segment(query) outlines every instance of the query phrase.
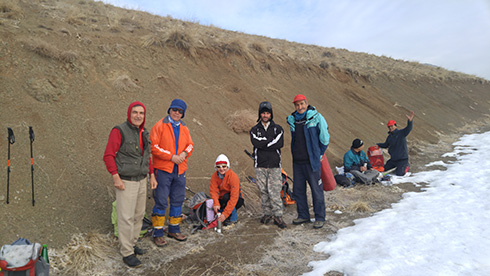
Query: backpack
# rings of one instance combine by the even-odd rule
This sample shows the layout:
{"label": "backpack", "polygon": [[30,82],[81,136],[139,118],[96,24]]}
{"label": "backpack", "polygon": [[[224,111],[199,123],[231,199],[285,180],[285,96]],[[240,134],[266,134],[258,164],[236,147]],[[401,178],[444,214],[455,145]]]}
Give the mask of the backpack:
{"label": "backpack", "polygon": [[13,276],[17,275],[36,276],[49,276],[49,264],[44,258],[40,257],[42,246],[38,243],[31,244],[28,240],[21,238],[10,245],[4,245],[0,250],[0,276]]}
{"label": "backpack", "polygon": [[191,231],[193,234],[196,230],[200,230],[213,228],[216,226],[215,213],[214,215],[213,205],[214,201],[207,196],[204,192],[200,192],[195,194],[189,201],[188,207],[190,208],[189,217],[190,221],[196,223]]}
{"label": "backpack", "polygon": [[[292,191],[291,190],[287,181],[289,177],[287,175],[285,171],[281,168],[282,178],[282,186],[280,194],[281,199],[283,203],[283,205],[287,206],[288,205],[295,204],[295,202]],[[247,176],[246,179],[251,183],[257,184],[256,183],[256,179],[250,176]]]}
{"label": "backpack", "polygon": [[287,206],[288,205],[295,204],[295,200],[293,198],[293,194],[290,189],[287,181],[288,179],[286,172],[281,168],[282,177],[283,183],[282,181],[281,197],[283,204],[283,205]]}
{"label": "backpack", "polygon": [[384,159],[382,149],[378,147],[380,146],[375,145],[368,148],[368,150],[367,155],[371,164],[373,168],[380,172],[384,172]]}
{"label": "backpack", "polygon": [[[152,221],[147,217],[146,213],[145,213],[141,230],[139,236],[141,238],[142,238],[149,233],[148,232],[152,227]],[[117,218],[116,200],[112,204],[111,222],[114,226],[114,236],[118,238]]]}
{"label": "backpack", "polygon": [[334,176],[335,180],[337,184],[338,185],[344,187],[348,187],[352,185],[351,182],[345,175],[338,174]]}
{"label": "backpack", "polygon": [[354,184],[355,186],[355,181],[354,177],[351,173],[347,173],[345,174],[338,174],[334,176],[337,185],[344,187],[352,187]]}

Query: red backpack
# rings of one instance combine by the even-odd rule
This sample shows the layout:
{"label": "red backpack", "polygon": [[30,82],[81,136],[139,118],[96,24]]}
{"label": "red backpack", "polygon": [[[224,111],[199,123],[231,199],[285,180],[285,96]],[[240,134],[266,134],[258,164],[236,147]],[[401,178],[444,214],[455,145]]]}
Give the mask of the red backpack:
{"label": "red backpack", "polygon": [[[42,247],[39,243],[29,244],[20,244],[15,242],[11,245],[4,245],[0,251],[0,276],[19,275],[26,275],[30,276],[41,275],[49,275],[49,264],[40,256],[41,254]],[[25,239],[20,241],[20,243],[24,241],[29,242]]]}
{"label": "red backpack", "polygon": [[382,149],[378,147],[380,146],[375,145],[368,148],[368,150],[367,155],[371,164],[373,168],[380,172],[384,172],[384,159]]}

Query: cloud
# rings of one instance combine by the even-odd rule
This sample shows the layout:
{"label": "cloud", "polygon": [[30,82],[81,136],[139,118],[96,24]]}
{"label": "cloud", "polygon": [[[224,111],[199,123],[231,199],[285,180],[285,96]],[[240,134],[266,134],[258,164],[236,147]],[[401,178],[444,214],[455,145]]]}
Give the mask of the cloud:
{"label": "cloud", "polygon": [[105,2],[124,7],[142,10],[156,14],[218,27],[230,30],[328,47],[343,48],[352,51],[368,53],[441,66],[448,69],[474,74],[490,79],[490,13],[490,2],[485,0],[463,1],[431,0],[402,0],[398,1],[386,0],[363,1],[359,0],[330,1],[292,0],[265,1],[261,0],[234,1],[216,0],[201,1],[195,0],[167,1],[131,0],[106,0]]}

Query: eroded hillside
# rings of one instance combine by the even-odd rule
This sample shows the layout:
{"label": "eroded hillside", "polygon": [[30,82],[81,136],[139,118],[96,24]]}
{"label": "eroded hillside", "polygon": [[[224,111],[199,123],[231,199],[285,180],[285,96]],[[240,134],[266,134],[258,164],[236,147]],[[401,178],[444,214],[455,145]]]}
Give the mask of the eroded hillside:
{"label": "eroded hillside", "polygon": [[[354,138],[359,137],[369,144],[383,141],[386,134],[385,121],[395,119],[404,127],[406,113],[413,109],[416,114],[414,129],[409,138],[412,155],[423,155],[416,144],[437,144],[441,135],[453,134],[469,123],[485,123],[490,113],[490,83],[485,80],[420,64],[337,49],[294,43],[221,30],[213,27],[117,8],[97,2],[72,0],[60,1],[30,1],[0,0],[0,95],[2,128],[12,127],[16,136],[16,143],[11,146],[10,205],[5,204],[6,181],[2,181],[0,192],[0,244],[9,243],[20,236],[56,245],[66,244],[74,233],[95,231],[106,233],[111,229],[109,218],[113,196],[111,179],[101,159],[110,129],[125,119],[127,106],[137,99],[146,105],[148,112],[146,123],[148,128],[165,115],[170,102],[174,98],[184,99],[189,105],[184,120],[189,126],[196,150],[189,162],[188,185],[197,191],[206,189],[216,156],[221,153],[228,155],[234,169],[244,181],[244,192],[251,198],[257,198],[257,189],[245,181],[245,176],[253,174],[252,163],[242,150],[251,148],[248,133],[244,132],[256,118],[258,104],[265,99],[273,104],[275,121],[286,128],[285,117],[293,111],[292,98],[300,92],[325,116],[330,128],[331,142],[327,153],[332,166],[340,165],[342,156]],[[28,126],[35,130],[34,154],[36,206],[31,205],[31,185]],[[290,138],[287,134],[283,157],[284,168],[291,172]],[[7,139],[0,139],[0,156],[7,157]],[[247,208],[254,211],[259,202],[249,201]],[[6,180],[6,165],[0,177]],[[239,115],[238,123],[231,115]]]}

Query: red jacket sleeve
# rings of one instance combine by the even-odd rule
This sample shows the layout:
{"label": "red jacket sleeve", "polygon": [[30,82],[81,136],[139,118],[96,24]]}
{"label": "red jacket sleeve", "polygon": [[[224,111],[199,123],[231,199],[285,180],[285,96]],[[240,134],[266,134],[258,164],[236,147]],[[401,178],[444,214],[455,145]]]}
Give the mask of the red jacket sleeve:
{"label": "red jacket sleeve", "polygon": [[121,143],[121,139],[122,137],[120,132],[117,128],[113,128],[110,133],[107,145],[104,154],[103,159],[105,163],[106,167],[108,171],[112,175],[113,175],[119,172],[117,172],[117,167],[115,162],[116,154],[119,150]]}
{"label": "red jacket sleeve", "polygon": [[151,157],[149,157],[149,172],[150,176],[152,174],[154,174],[154,170]]}

